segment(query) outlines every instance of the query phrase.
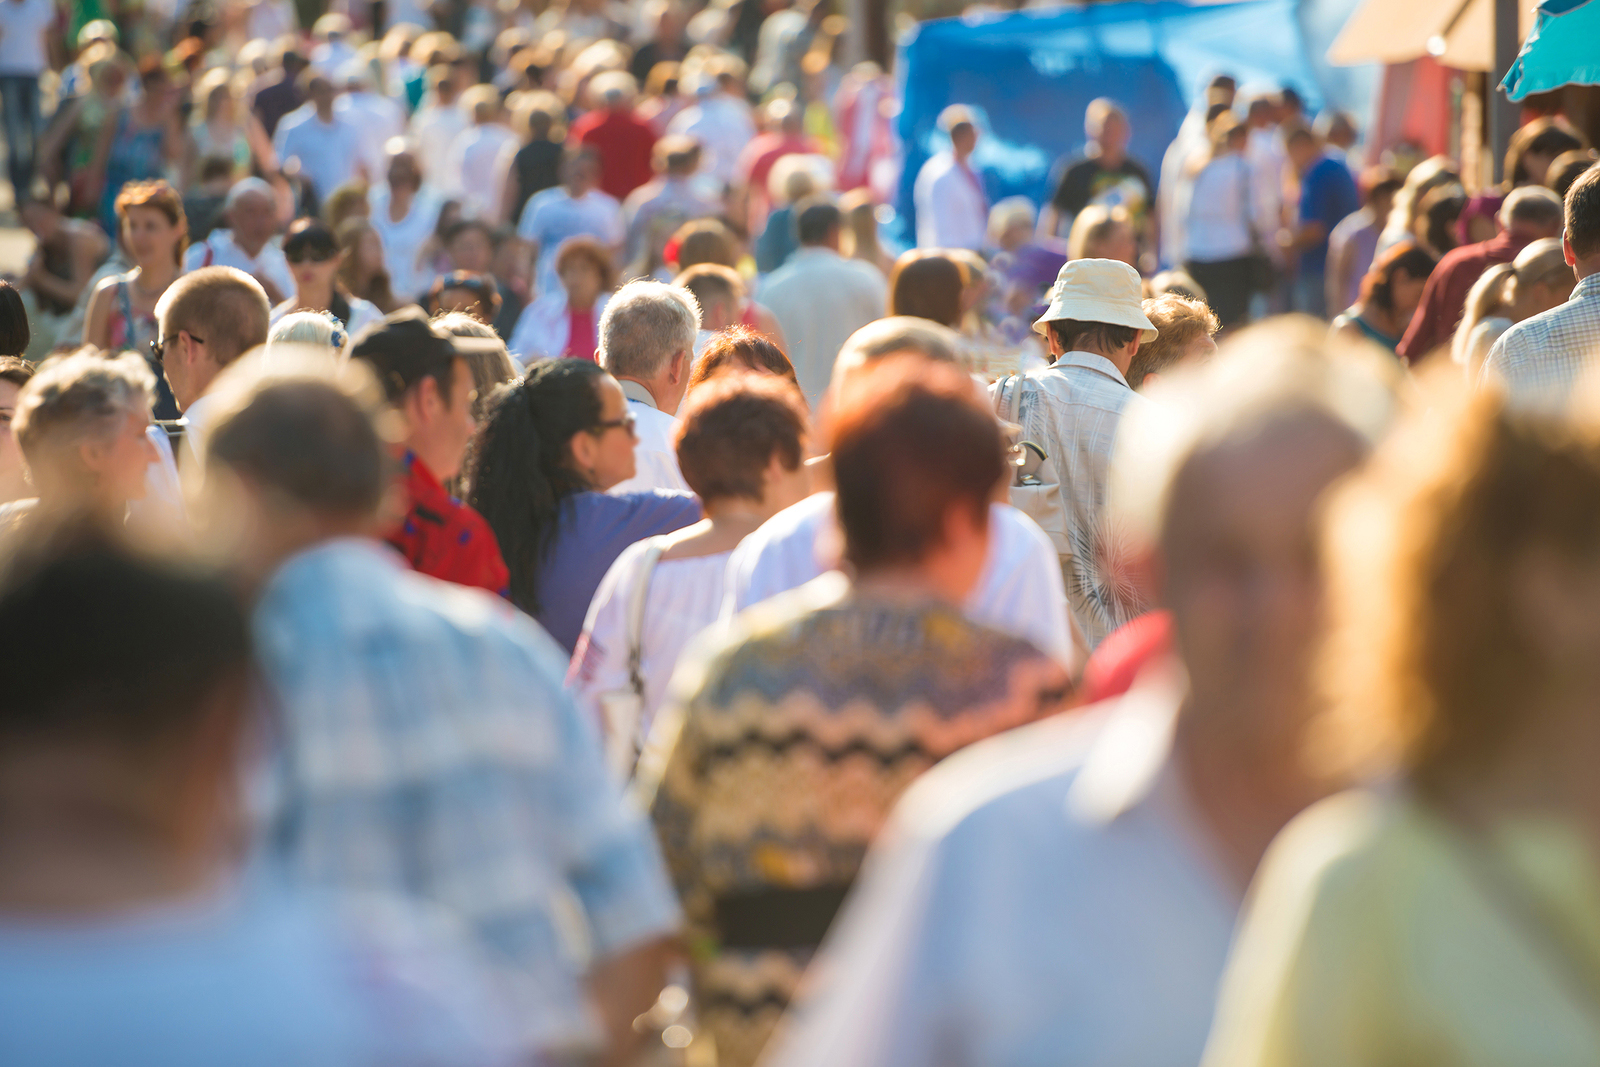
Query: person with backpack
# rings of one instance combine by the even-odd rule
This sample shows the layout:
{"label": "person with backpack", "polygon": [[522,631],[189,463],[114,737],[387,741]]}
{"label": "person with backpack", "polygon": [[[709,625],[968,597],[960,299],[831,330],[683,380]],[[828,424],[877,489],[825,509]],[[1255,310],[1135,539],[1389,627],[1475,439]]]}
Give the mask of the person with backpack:
{"label": "person with backpack", "polygon": [[1108,468],[1120,421],[1133,406],[1148,403],[1131,390],[1125,376],[1140,345],[1154,340],[1158,332],[1141,307],[1141,279],[1134,267],[1112,260],[1084,259],[1067,262],[1060,270],[1046,312],[1033,326],[1046,340],[1054,362],[1045,369],[1003,379],[990,388],[1000,418],[1019,426],[1023,446],[1036,460],[1017,470],[1010,499],[1050,536],[1060,559],[1069,607],[1090,651],[1108,634],[1143,611],[1135,585],[1117,570],[1116,530],[1108,520],[1106,507]]}

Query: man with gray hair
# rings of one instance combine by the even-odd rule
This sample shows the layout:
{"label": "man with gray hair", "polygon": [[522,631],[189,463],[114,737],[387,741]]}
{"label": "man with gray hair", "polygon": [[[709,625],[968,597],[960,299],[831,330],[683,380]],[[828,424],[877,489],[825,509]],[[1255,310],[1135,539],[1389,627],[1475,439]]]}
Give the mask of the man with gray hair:
{"label": "man with gray hair", "polygon": [[204,242],[190,245],[185,254],[183,266],[186,273],[210,266],[234,267],[251,275],[263,288],[271,305],[275,306],[294,292],[293,276],[281,247],[274,239],[278,232],[277,200],[273,188],[262,179],[251,177],[238,181],[229,189],[224,202],[223,218],[228,228],[213,229]]}
{"label": "man with gray hair", "polygon": [[654,489],[691,492],[679,469],[673,439],[678,408],[687,391],[700,319],[699,304],[688,290],[653,281],[639,280],[624,285],[609,302],[599,322],[598,363],[620,382],[636,423],[636,476],[614,487],[611,492],[636,492]]}
{"label": "man with gray hair", "polygon": [[1309,669],[1316,644],[1320,579],[1313,544],[1318,503],[1334,480],[1362,462],[1393,410],[1394,396],[1379,371],[1362,366],[1361,353],[1331,350],[1324,328],[1290,323],[1243,336],[1213,364],[1171,378],[1164,402],[1131,412],[1118,442],[1112,499],[1123,506],[1139,564],[1172,619],[1179,655],[1154,666],[1123,696],[980,742],[929,771],[904,795],[878,840],[810,975],[811,1000],[802,1001],[766,1067],[930,1067],[1195,1063],[1200,1059],[1243,891],[1272,836],[1322,790],[1301,757],[1302,728],[1315,705]]}

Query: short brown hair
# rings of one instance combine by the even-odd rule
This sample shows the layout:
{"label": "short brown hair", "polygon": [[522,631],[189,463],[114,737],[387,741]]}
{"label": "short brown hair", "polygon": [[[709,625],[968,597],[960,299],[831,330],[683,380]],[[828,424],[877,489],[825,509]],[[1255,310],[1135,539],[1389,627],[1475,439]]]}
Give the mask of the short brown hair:
{"label": "short brown hair", "polygon": [[672,284],[693,293],[702,310],[710,303],[721,301],[729,302],[736,311],[741,304],[745,295],[745,288],[742,278],[732,268],[716,263],[698,263],[684,270],[674,278]]}
{"label": "short brown hair", "polygon": [[220,366],[226,366],[251,349],[266,343],[271,309],[263,287],[252,277],[237,268],[222,266],[201,267],[180,277],[164,292],[157,306],[157,315],[166,336],[181,329],[203,339],[212,358]]}
{"label": "short brown hair", "polygon": [[34,375],[36,369],[34,363],[18,357],[10,356],[0,357],[0,380],[13,384],[20,388],[28,383]]}
{"label": "short brown hair", "polygon": [[1155,340],[1141,345],[1131,360],[1126,379],[1130,388],[1137,390],[1150,374],[1162,372],[1175,363],[1184,349],[1201,336],[1213,336],[1220,328],[1220,322],[1214,312],[1202,301],[1175,294],[1168,294],[1143,301],[1143,311],[1157,329],[1158,335]]}
{"label": "short brown hair", "polygon": [[887,358],[844,393],[833,424],[830,448],[837,492],[836,506],[845,541],[845,556],[858,572],[920,562],[943,541],[943,519],[953,505],[967,508],[975,521],[986,522],[990,501],[1006,469],[1000,426],[992,411],[978,399],[972,379],[956,366],[908,356]]}
{"label": "short brown hair", "polygon": [[732,370],[745,369],[772,374],[786,379],[798,387],[797,375],[791,362],[781,348],[760,332],[743,325],[735,325],[713,335],[696,361],[689,385],[690,393],[712,379]]}
{"label": "short brown hair", "polygon": [[175,261],[181,266],[184,251],[188,243],[187,221],[181,197],[175,189],[165,180],[129,182],[123,186],[114,201],[114,209],[119,221],[119,227],[126,224],[128,209],[137,207],[148,208],[160,211],[167,217],[171,225],[185,230],[175,247]]}
{"label": "short brown hair", "polygon": [[940,250],[914,249],[903,254],[896,260],[889,278],[889,315],[922,318],[953,328],[959,324],[962,312],[961,297],[966,284],[965,272],[955,260]]}
{"label": "short brown hair", "polygon": [[1091,349],[1107,352],[1119,350],[1141,336],[1142,330],[1138,328],[1103,323],[1064,319],[1048,321],[1047,326],[1062,348],[1063,352],[1080,351]]}
{"label": "short brown hair", "polygon": [[729,374],[690,394],[680,415],[675,445],[680,469],[687,484],[704,501],[732,498],[762,499],[763,475],[775,453],[787,470],[799,467],[808,424],[805,408],[796,386],[775,376],[749,373]]}
{"label": "short brown hair", "polygon": [[676,248],[675,254],[668,259],[680,272],[700,263],[715,263],[734,268],[737,262],[737,243],[729,227],[721,219],[709,218],[685,223],[673,234],[668,243],[669,248]]}
{"label": "short brown hair", "polygon": [[592,264],[600,275],[602,293],[612,291],[617,286],[617,271],[610,254],[602,244],[593,238],[579,236],[564,241],[556,254],[555,267],[558,275],[571,263],[578,260],[585,260]]}
{"label": "short brown hair", "polygon": [[1579,176],[1568,189],[1564,204],[1566,234],[1576,257],[1587,258],[1600,252],[1600,164],[1595,164]]}

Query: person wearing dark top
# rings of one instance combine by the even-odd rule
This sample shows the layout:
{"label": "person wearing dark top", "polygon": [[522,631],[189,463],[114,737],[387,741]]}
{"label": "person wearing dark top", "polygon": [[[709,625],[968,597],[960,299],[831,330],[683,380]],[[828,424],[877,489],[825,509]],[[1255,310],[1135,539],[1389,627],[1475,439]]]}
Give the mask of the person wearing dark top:
{"label": "person wearing dark top", "polygon": [[1299,269],[1296,281],[1294,310],[1322,318],[1326,312],[1326,273],[1330,234],[1337,224],[1360,208],[1360,199],[1354,178],[1345,162],[1324,150],[1321,142],[1309,128],[1299,126],[1291,129],[1286,138],[1287,155],[1300,180],[1299,222],[1286,241],[1287,250],[1298,254]]}
{"label": "person wearing dark top", "polygon": [[304,93],[297,84],[301,72],[309,65],[304,56],[292,50],[286,50],[282,56],[280,73],[273,81],[260,89],[255,95],[254,112],[263,127],[268,140],[273,137],[278,124],[284,116],[301,106],[305,101]]}
{"label": "person wearing dark top", "polygon": [[626,547],[645,538],[681,529],[701,519],[700,505],[692,495],[657,490],[613,495],[605,491],[635,475],[635,421],[619,382],[593,362],[566,358],[540,362],[522,379],[497,390],[471,462],[469,503],[489,521],[510,572],[510,599],[534,618],[571,654],[578,640],[588,608],[601,579]]}
{"label": "person wearing dark top", "polygon": [[1120,106],[1108,98],[1098,98],[1086,108],[1085,129],[1088,142],[1082,155],[1063,171],[1050,202],[1040,211],[1039,235],[1049,237],[1064,236],[1077,214],[1091,204],[1119,205],[1128,211],[1140,240],[1141,249],[1148,250],[1152,244],[1150,226],[1155,184],[1147,170],[1127,154],[1132,125]]}
{"label": "person wearing dark top", "polygon": [[514,224],[519,219],[528,200],[535,194],[560,183],[560,167],[563,156],[563,143],[550,138],[555,118],[549,112],[535,110],[528,117],[528,141],[514,156],[511,165],[510,181],[505,183],[509,202],[505,216]]}

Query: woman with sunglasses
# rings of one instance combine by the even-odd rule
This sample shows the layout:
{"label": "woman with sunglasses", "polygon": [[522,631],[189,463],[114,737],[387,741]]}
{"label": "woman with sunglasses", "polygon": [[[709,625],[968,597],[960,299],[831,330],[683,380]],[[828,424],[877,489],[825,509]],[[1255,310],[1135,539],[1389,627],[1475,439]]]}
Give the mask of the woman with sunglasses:
{"label": "woman with sunglasses", "polygon": [[645,538],[680,530],[702,518],[698,502],[688,494],[661,491],[609,494],[608,489],[634,476],[635,422],[619,383],[592,361],[565,358],[540,362],[520,381],[507,384],[494,394],[468,472],[468,502],[490,523],[510,572],[511,601],[535,618],[570,653],[578,640],[590,602],[606,571],[628,546]]}
{"label": "woman with sunglasses", "polygon": [[273,308],[270,321],[274,325],[283,317],[296,311],[328,311],[343,324],[352,338],[369,324],[381,320],[384,314],[374,305],[345,291],[337,276],[344,255],[333,233],[320,219],[302,218],[291,224],[283,243],[283,249],[293,277],[295,289],[291,297]]}

